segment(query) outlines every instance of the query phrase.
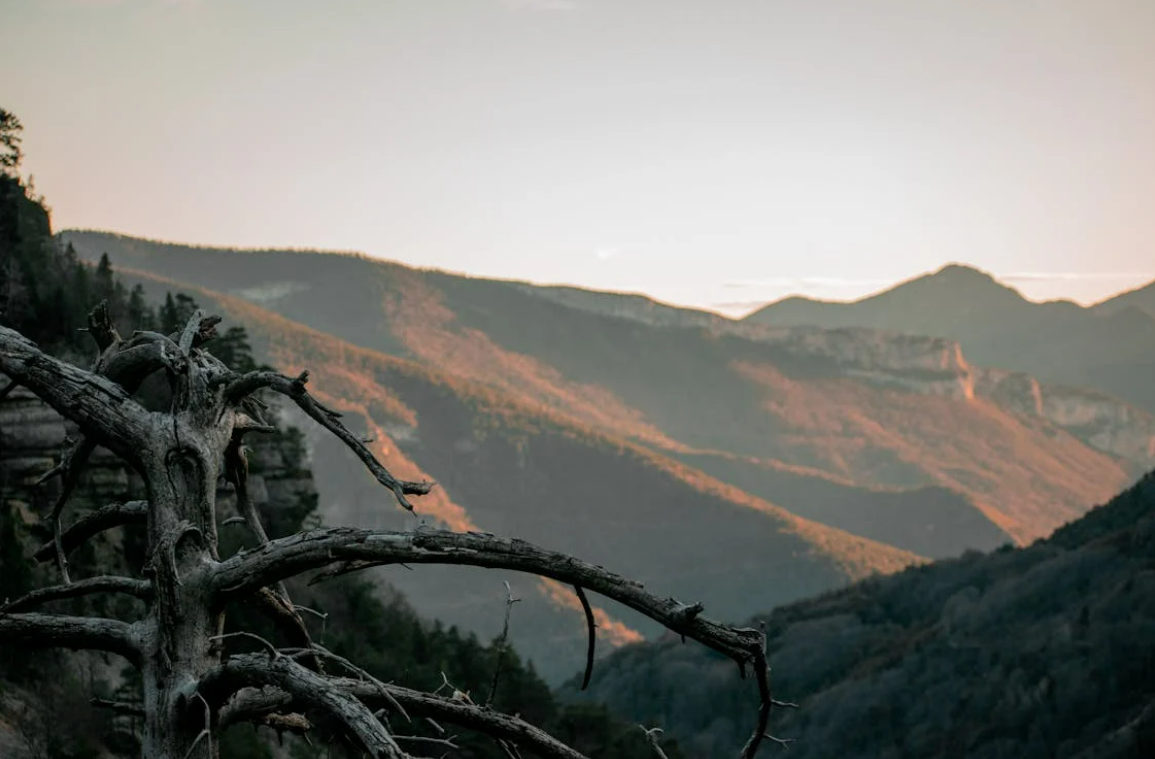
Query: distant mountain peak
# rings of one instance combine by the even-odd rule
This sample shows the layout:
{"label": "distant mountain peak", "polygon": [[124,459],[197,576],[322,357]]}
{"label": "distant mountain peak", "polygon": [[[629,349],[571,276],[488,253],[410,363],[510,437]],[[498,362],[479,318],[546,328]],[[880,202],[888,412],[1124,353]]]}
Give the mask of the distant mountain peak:
{"label": "distant mountain peak", "polygon": [[934,278],[986,283],[991,283],[1003,286],[992,274],[969,265],[953,262],[944,266],[929,276]]}
{"label": "distant mountain peak", "polygon": [[903,302],[909,305],[920,304],[925,307],[930,305],[928,299],[941,306],[944,300],[957,304],[964,304],[969,307],[998,307],[1018,309],[1029,303],[1018,290],[1001,282],[990,273],[966,264],[950,263],[936,271],[903,282],[886,291],[862,300],[857,303],[884,302]]}

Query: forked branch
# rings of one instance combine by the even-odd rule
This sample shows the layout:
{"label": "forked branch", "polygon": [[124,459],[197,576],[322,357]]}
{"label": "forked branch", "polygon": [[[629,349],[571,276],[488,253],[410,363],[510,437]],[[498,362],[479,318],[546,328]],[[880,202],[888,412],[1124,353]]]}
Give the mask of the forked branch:
{"label": "forked branch", "polygon": [[[544,759],[586,759],[584,755],[516,716],[506,714],[460,699],[450,698],[376,681],[344,677],[323,678],[308,672],[318,685],[354,698],[369,709],[397,709],[399,705],[406,714],[455,725],[506,741],[516,741]],[[222,667],[221,676],[236,684],[247,682],[252,685],[239,689],[220,711],[220,723],[224,725],[247,721],[260,722],[272,714],[318,706],[315,702],[279,687],[251,687],[262,683],[273,684],[281,677],[276,671],[283,670],[298,674],[308,671],[284,657],[272,660],[260,653],[231,657]]]}
{"label": "forked branch", "polygon": [[27,388],[63,416],[78,424],[83,431],[130,462],[136,462],[140,445],[149,438],[150,420],[148,412],[131,398],[126,390],[108,378],[89,372],[43,353],[34,344],[12,329],[0,326],[0,371]]}
{"label": "forked branch", "polygon": [[407,759],[407,755],[398,745],[385,727],[364,703],[343,690],[332,687],[331,680],[311,671],[288,657],[271,658],[258,654],[247,654],[231,657],[223,663],[220,675],[224,680],[251,687],[271,686],[286,692],[293,700],[321,713],[345,727],[372,757],[384,757],[388,759]]}
{"label": "forked branch", "polygon": [[[473,730],[498,739],[517,742],[545,759],[585,759],[584,755],[518,717],[505,714],[464,700],[448,698],[389,684],[386,689],[390,697],[415,716],[423,717]],[[348,678],[334,678],[329,681],[336,687],[356,697],[372,707],[386,706],[384,698],[379,691],[368,683]]]}
{"label": "forked branch", "polygon": [[644,591],[642,585],[571,556],[543,549],[525,541],[486,534],[423,530],[414,533],[341,528],[316,530],[273,541],[262,550],[242,552],[220,563],[214,570],[214,582],[221,596],[248,592],[313,569],[320,569],[337,562],[356,562],[357,567],[402,563],[462,565],[527,572],[591,590],[628,606],[667,627],[737,661],[743,676],[749,665],[757,681],[761,700],[756,730],[741,754],[746,759],[754,757],[766,731],[772,703],[764,649],[764,634],[755,629],[729,627],[701,617],[701,604],[686,605],[671,598],[660,598]]}
{"label": "forked branch", "polygon": [[378,481],[393,492],[401,506],[412,512],[414,508],[406,496],[428,494],[434,485],[429,482],[414,482],[398,480],[380,463],[360,438],[353,434],[340,420],[340,414],[322,405],[306,391],[308,372],[302,372],[296,379],[270,371],[255,371],[234,378],[225,388],[225,398],[237,406],[244,398],[261,389],[268,389],[290,398],[307,415],[338,438],[352,450]]}

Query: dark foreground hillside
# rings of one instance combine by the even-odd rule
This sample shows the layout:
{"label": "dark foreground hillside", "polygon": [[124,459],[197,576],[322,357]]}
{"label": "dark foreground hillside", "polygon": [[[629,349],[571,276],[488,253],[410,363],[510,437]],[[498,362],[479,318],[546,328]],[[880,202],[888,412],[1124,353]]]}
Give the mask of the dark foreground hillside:
{"label": "dark foreground hillside", "polygon": [[[1031,547],[937,562],[778,609],[753,623],[767,625],[776,696],[800,703],[797,710],[777,710],[771,719],[774,735],[791,739],[789,757],[1021,759],[1155,757],[1155,473],[1124,493]],[[673,639],[623,648],[596,669],[592,695],[635,720],[667,726],[696,757],[721,756],[743,741],[751,694],[732,689],[733,665]]]}

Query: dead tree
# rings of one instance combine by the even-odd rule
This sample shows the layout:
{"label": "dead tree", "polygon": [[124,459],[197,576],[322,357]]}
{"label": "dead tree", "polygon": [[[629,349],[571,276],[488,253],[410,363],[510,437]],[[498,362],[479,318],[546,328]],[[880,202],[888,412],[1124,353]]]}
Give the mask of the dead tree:
{"label": "dead tree", "polygon": [[[140,332],[122,340],[100,306],[91,314],[88,328],[101,353],[89,372],[47,355],[15,331],[0,326],[0,371],[77,424],[83,436],[71,445],[58,469],[64,489],[50,516],[54,537],[36,556],[59,566],[62,584],[35,591],[0,608],[0,645],[86,649],[118,654],[141,670],[140,701],[111,707],[143,718],[143,754],[150,759],[216,758],[217,731],[233,723],[250,722],[303,731],[318,719],[334,726],[368,756],[404,759],[416,743],[391,733],[389,725],[424,716],[490,735],[544,757],[576,759],[582,755],[518,718],[463,700],[381,683],[310,640],[299,613],[285,594],[283,581],[310,571],[334,574],[387,564],[455,564],[526,572],[572,585],[583,603],[591,637],[595,632],[585,590],[606,596],[736,661],[742,676],[752,673],[760,693],[755,730],[740,756],[753,758],[765,737],[772,706],[763,632],[718,624],[701,616],[702,607],[648,594],[642,585],[570,556],[507,537],[422,528],[409,532],[341,528],[319,529],[269,541],[247,494],[242,439],[246,433],[268,429],[253,394],[263,390],[284,396],[349,448],[405,509],[413,510],[409,497],[429,493],[431,483],[398,481],[339,419],[306,391],[307,372],[294,378],[267,371],[236,374],[200,346],[213,337],[219,319],[196,312],[179,334]],[[64,530],[60,513],[88,456],[99,444],[121,457],[145,480],[147,501],[108,505],[83,516]],[[148,558],[141,577],[69,578],[67,554],[101,531],[132,523],[147,524]],[[296,646],[279,650],[262,640],[262,654],[223,655],[225,605],[239,598],[262,608]],[[33,612],[44,602],[97,593],[123,593],[142,599],[146,613],[135,621]],[[238,510],[260,545],[225,557],[219,556],[215,498],[221,476],[235,483]],[[133,397],[144,378],[163,371],[173,392],[169,411],[149,411]],[[586,676],[594,661],[591,639]]]}

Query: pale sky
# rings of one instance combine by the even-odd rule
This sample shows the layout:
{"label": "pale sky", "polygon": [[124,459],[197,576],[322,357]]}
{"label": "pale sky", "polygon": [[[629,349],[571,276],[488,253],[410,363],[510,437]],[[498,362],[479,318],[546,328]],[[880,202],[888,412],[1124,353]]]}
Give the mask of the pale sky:
{"label": "pale sky", "polygon": [[956,260],[994,272],[1033,298],[1069,297],[1086,302],[1155,278],[1155,0],[165,0],[0,0],[0,103],[25,122],[26,169],[53,209],[55,227],[89,227],[188,243],[341,249],[479,275],[644,292],[670,302],[734,310],[796,292],[830,298],[851,298]]}

